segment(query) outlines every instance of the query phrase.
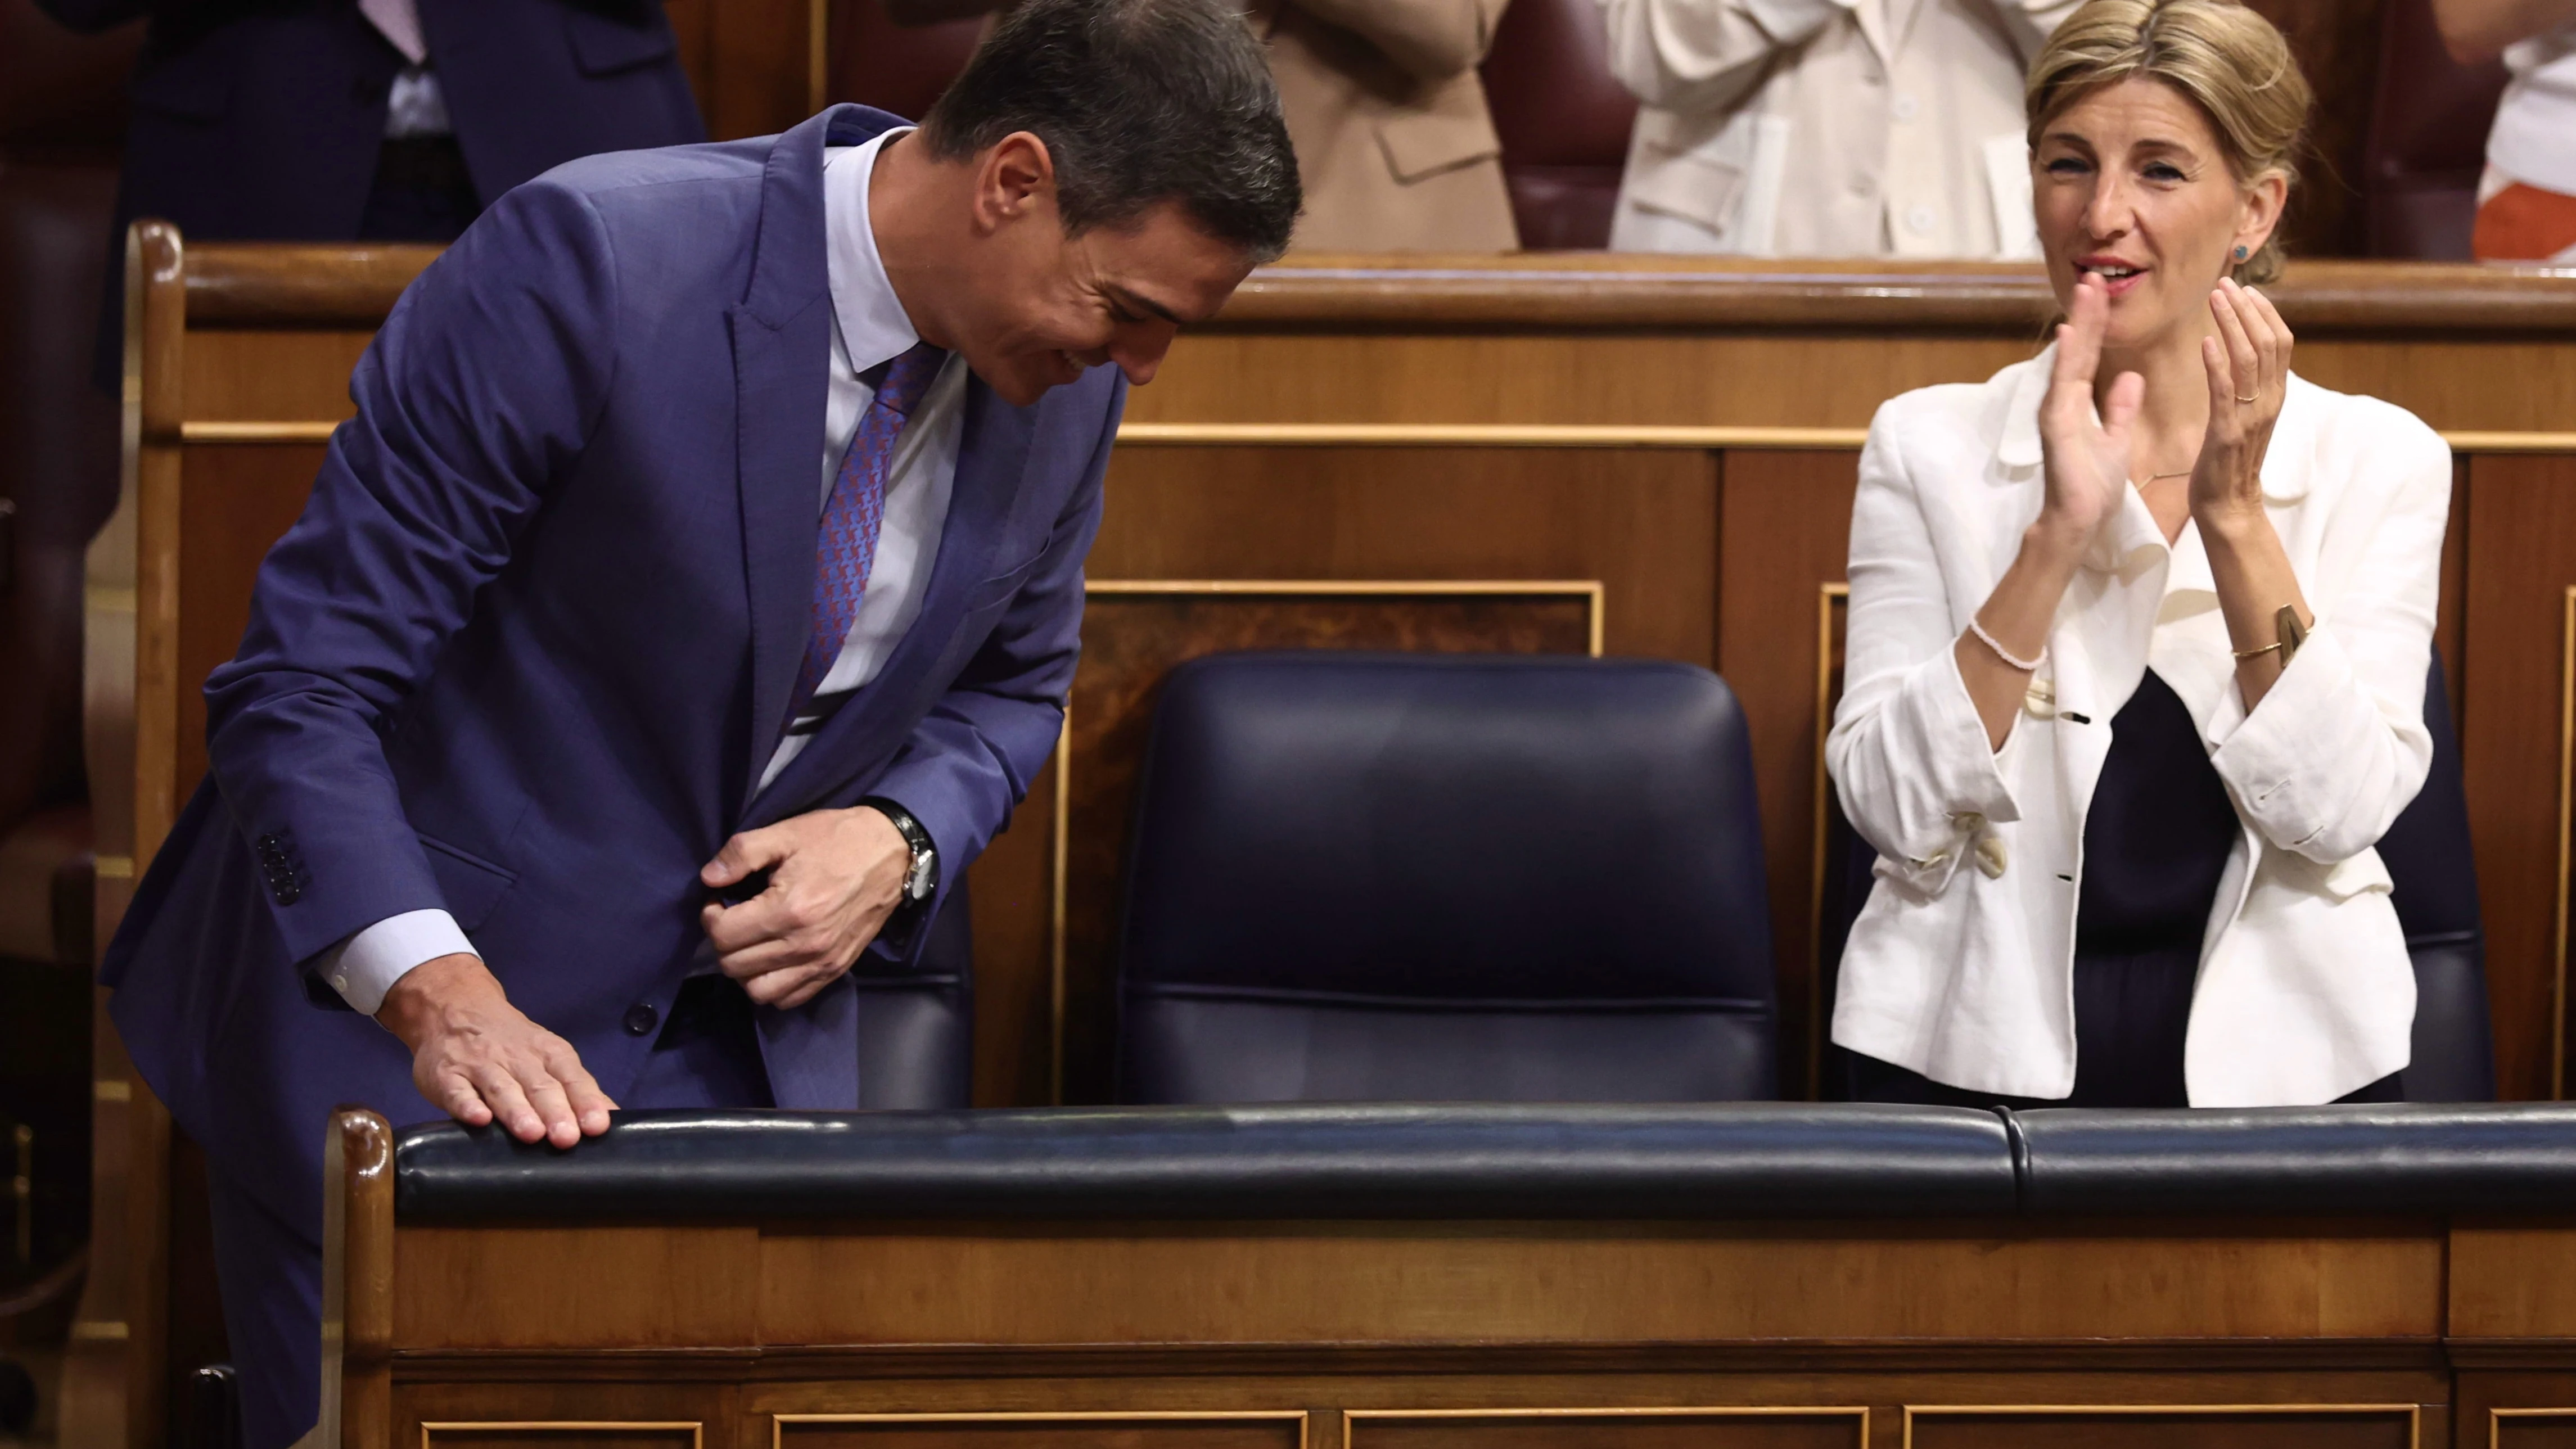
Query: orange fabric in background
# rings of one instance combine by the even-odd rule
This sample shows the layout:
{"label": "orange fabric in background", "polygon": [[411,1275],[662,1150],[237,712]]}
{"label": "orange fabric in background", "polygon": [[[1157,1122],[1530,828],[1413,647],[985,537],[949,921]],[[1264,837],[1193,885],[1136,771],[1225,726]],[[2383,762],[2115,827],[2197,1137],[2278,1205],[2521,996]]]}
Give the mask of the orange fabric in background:
{"label": "orange fabric in background", "polygon": [[2473,235],[2473,255],[2480,260],[2545,260],[2576,245],[2576,196],[2570,196],[2515,182],[2489,199],[2477,212]]}

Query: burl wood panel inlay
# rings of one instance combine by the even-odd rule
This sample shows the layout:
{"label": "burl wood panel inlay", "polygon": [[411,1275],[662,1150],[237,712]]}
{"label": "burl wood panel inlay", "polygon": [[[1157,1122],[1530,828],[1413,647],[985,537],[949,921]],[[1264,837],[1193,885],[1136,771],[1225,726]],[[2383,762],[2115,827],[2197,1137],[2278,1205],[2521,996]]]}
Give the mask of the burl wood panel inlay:
{"label": "burl wood panel inlay", "polygon": [[1302,1413],[1245,1415],[1137,1414],[860,1416],[804,1421],[781,1415],[777,1422],[777,1449],[1044,1449],[1306,1449],[1306,1419]]}
{"label": "burl wood panel inlay", "polygon": [[1869,1427],[1865,1409],[1779,1410],[1677,1409],[1650,1413],[1489,1413],[1379,1416],[1355,1410],[1348,1417],[1347,1449],[1864,1449]]}
{"label": "burl wood panel inlay", "polygon": [[2283,1408],[2224,1406],[2179,1411],[2143,1408],[2082,1408],[2012,1412],[1908,1410],[1904,1449],[2167,1449],[2412,1449],[2420,1444],[2413,1406]]}
{"label": "burl wood panel inlay", "polygon": [[1173,666],[1205,654],[1254,649],[1336,649],[1423,652],[1587,653],[1592,641],[1592,596],[1538,583],[1516,593],[1420,592],[1355,583],[1335,593],[1126,593],[1109,582],[1095,584],[1085,606],[1082,662],[1072,689],[1060,779],[1071,780],[1066,858],[1064,1101],[1108,1101],[1114,1036],[1115,939],[1132,796],[1160,688]]}

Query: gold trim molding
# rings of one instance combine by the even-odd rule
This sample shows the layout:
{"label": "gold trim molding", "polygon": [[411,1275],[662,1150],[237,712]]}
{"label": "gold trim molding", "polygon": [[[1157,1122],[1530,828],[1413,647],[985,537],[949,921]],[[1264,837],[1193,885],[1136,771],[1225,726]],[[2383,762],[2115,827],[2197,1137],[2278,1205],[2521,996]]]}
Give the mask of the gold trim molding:
{"label": "gold trim molding", "polygon": [[662,1421],[521,1420],[517,1421],[423,1421],[420,1425],[420,1449],[432,1449],[432,1433],[510,1432],[514,1433],[661,1432],[687,1431],[691,1436],[692,1449],[703,1449],[704,1434],[702,1421]]}
{"label": "gold trim molding", "polygon": [[[1096,596],[1119,597],[1580,597],[1586,601],[1589,658],[1602,657],[1605,637],[1604,584],[1598,580],[1164,580],[1108,579],[1085,581],[1085,600]],[[1056,791],[1052,808],[1049,924],[1050,1014],[1049,1053],[1050,1101],[1063,1104],[1068,961],[1067,934],[1071,783],[1074,768],[1072,714],[1069,699],[1052,759]]]}
{"label": "gold trim molding", "polygon": [[2576,1420],[2576,1407],[2538,1407],[2534,1408],[2490,1408],[2489,1413],[2488,1449],[2501,1449],[2501,1435],[2504,1419],[2544,1420]]}
{"label": "gold trim molding", "polygon": [[1849,588],[1847,582],[1827,581],[1819,585],[1815,648],[1810,897],[1809,902],[1809,955],[1807,1097],[1820,1101],[1828,1024],[1823,1020],[1822,907],[1829,862],[1827,845],[1830,781],[1825,754],[1834,703],[1831,690],[1834,624],[1837,604],[1847,607]]}
{"label": "gold trim molding", "polygon": [[1709,1406],[1495,1407],[1424,1409],[1352,1409],[1345,1412],[1345,1449],[1358,1449],[1362,1424],[1371,1421],[1563,1419],[1737,1419],[1838,1418],[1852,1421],[1855,1449],[1862,1449],[1870,1443],[1871,1410],[1866,1406],[1838,1405],[1792,1406]]}
{"label": "gold trim molding", "polygon": [[785,1426],[792,1424],[943,1424],[958,1425],[1028,1423],[1244,1422],[1253,1420],[1295,1424],[1299,1449],[1307,1449],[1311,1439],[1311,1413],[1305,1410],[1070,1410],[1062,1411],[936,1412],[906,1413],[771,1413],[770,1449],[782,1449]]}
{"label": "gold trim molding", "polygon": [[2576,867],[2576,838],[2571,838],[2571,826],[2576,824],[2576,584],[2563,590],[2557,836],[2557,869],[2554,884],[2554,934],[2552,962],[2551,1098],[2562,1101],[2566,1095],[2566,1031],[2568,959],[2570,940],[2570,870]]}
{"label": "gold trim molding", "polygon": [[1902,1449],[1914,1449],[1916,1419],[1945,1417],[2079,1415],[2097,1417],[2136,1416],[2142,1417],[2197,1415],[2283,1416],[2301,1414],[2347,1416],[2404,1414],[2407,1419],[2410,1449],[2422,1449],[2422,1406],[2412,1403],[2337,1403],[2185,1404],[1977,1405],[1903,1406]]}
{"label": "gold trim molding", "polygon": [[[1859,451],[1867,440],[1867,428],[1833,427],[1677,426],[1613,424],[1138,422],[1123,422],[1116,441],[1127,447],[1469,447],[1678,450],[1772,449],[1814,451]],[[179,442],[206,445],[306,444],[326,442],[342,420],[186,420],[179,425]],[[2456,454],[2576,454],[2576,432],[2464,430],[2440,434]]]}
{"label": "gold trim molding", "polygon": [[1858,450],[1867,440],[1866,428],[1529,424],[1426,424],[1181,422],[1125,422],[1118,433],[1121,446],[1414,447],[1483,447],[1712,450],[1730,448]]}

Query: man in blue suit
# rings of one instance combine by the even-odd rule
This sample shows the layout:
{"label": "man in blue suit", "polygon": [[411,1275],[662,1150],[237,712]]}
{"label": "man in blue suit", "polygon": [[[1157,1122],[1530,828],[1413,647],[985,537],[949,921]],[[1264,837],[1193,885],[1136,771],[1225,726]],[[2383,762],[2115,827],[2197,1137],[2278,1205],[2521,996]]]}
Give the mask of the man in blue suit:
{"label": "man in blue suit", "polygon": [[1261,53],[1231,0],[1030,0],[1001,27],[921,127],[844,105],[773,139],[588,158],[503,196],[401,299],[352,377],[357,416],[336,432],[306,511],[263,564],[240,654],[208,680],[210,775],[159,852],[105,963],[116,1022],[147,1079],[208,1153],[227,1323],[245,1397],[245,1449],[279,1449],[314,1421],[322,1137],[331,1107],[360,1100],[412,1121],[439,1111],[563,1148],[605,1128],[614,1105],[855,1108],[861,1079],[849,969],[864,950],[902,963],[1054,745],[1077,648],[1083,569],[1126,386],[1149,380],[1179,326],[1211,316],[1255,263],[1284,248],[1298,207],[1296,170]]}

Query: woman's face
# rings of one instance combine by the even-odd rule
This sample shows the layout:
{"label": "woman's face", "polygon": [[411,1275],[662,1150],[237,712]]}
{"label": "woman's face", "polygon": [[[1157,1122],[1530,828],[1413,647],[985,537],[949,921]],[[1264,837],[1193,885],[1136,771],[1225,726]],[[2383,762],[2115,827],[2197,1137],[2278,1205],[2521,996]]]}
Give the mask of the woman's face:
{"label": "woman's face", "polygon": [[2196,341],[2209,327],[2208,295],[2234,263],[2235,248],[2258,251],[2278,220],[2287,189],[2285,177],[2272,172],[2243,184],[2231,172],[2213,127],[2198,106],[2161,81],[2132,79],[2095,92],[2067,108],[2045,127],[2032,158],[2035,214],[2051,282],[2062,307],[2070,303],[2078,276],[2090,271],[2102,277],[2111,303],[2104,345],[2119,350],[2143,349],[2177,337]]}

